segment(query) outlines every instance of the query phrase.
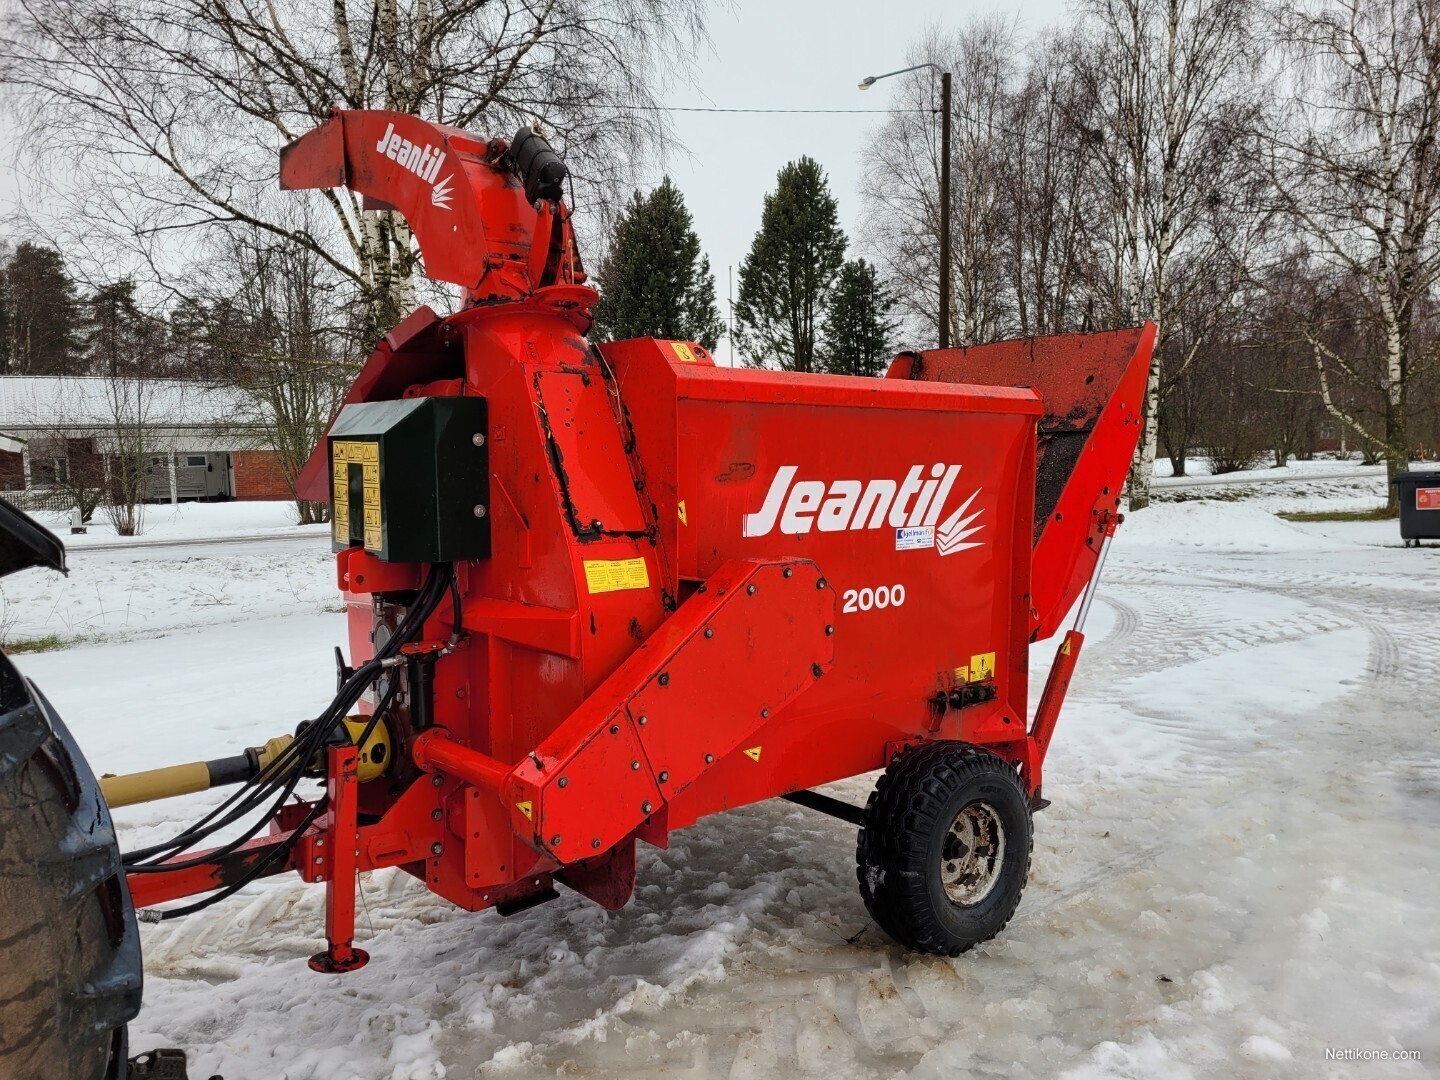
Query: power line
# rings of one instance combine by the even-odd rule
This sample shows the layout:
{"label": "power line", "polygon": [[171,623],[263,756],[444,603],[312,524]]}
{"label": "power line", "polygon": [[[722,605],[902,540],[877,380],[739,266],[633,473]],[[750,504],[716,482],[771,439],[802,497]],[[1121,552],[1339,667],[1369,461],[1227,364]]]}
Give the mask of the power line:
{"label": "power line", "polygon": [[617,110],[667,112],[777,114],[882,114],[886,115],[920,113],[938,113],[939,109],[920,108],[898,109],[842,109],[752,108],[691,107],[646,105],[627,105],[609,105]]}
{"label": "power line", "polygon": [[[622,111],[642,111],[676,113],[757,114],[834,114],[885,115],[940,114],[940,108],[850,109],[746,108],[613,104],[606,107]],[[1086,152],[1086,147],[1059,143],[957,110],[959,118],[969,123],[1009,137],[1060,152],[1080,155]],[[1103,137],[1099,131],[1078,125],[1084,142],[1097,144]]]}

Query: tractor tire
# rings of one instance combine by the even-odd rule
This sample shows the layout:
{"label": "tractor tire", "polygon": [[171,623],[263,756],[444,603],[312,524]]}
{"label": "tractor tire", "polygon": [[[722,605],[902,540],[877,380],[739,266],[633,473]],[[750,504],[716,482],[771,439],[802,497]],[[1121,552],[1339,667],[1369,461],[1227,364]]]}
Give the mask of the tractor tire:
{"label": "tractor tire", "polygon": [[142,976],[138,931],[111,819],[95,779],[71,736],[41,694],[0,654],[0,913],[0,1080],[114,1080],[127,1076],[126,1024],[139,1010]]}
{"label": "tractor tire", "polygon": [[857,875],[864,904],[876,924],[901,946],[932,955],[956,956],[1002,932],[1017,908],[1029,872],[1033,838],[1030,804],[1014,767],[990,752],[959,742],[930,742],[905,751],[892,760],[870,796],[857,843]]}

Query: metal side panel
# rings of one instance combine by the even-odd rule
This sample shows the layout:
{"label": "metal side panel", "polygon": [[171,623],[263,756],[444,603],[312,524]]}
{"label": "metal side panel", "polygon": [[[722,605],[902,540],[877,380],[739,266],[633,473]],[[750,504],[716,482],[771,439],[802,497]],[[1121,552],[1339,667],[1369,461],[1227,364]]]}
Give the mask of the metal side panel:
{"label": "metal side panel", "polygon": [[809,560],[755,562],[738,560],[725,565],[546,741],[512,772],[507,796],[516,830],[563,864],[590,858],[621,841],[768,720],[820,679],[833,663],[834,593]]}

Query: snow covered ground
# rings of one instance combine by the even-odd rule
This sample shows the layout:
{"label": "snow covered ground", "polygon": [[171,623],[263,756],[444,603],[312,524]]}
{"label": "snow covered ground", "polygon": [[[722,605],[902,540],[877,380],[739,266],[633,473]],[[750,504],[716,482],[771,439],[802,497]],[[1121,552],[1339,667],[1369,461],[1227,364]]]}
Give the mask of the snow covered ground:
{"label": "snow covered ground", "polygon": [[[304,958],[321,947],[321,890],[274,878],[197,917],[145,928],[146,1006],[131,1032],[135,1049],[178,1044],[191,1052],[191,1074],[238,1080],[418,1080],[549,1075],[651,1077],[1434,1077],[1440,1047],[1440,548],[1401,550],[1395,522],[1289,524],[1259,498],[1159,504],[1132,517],[1117,539],[1050,760],[1030,884],[1016,917],[999,939],[953,961],[905,954],[869,925],[854,882],[854,828],[784,802],[767,803],[699,822],[664,852],[642,846],[638,893],[627,909],[609,914],[572,894],[509,920],[452,909],[402,873],[380,872],[365,879],[359,932],[372,964],[338,980],[310,973]],[[16,659],[45,689],[98,766],[120,772],[250,744],[319,709],[332,690],[330,647],[344,638],[324,538],[176,549],[76,552],[69,582],[33,570],[5,585],[6,606],[25,633],[86,631],[90,643]],[[125,844],[143,844],[208,803],[205,796],[117,812]],[[1326,1048],[1421,1052],[1418,1062],[1327,1060]],[[871,779],[835,784],[831,793],[861,803]],[[1383,496],[1383,476],[1357,479],[1356,499]]]}
{"label": "snow covered ground", "polygon": [[226,537],[325,534],[327,526],[300,526],[295,505],[288,501],[231,501],[227,502],[184,502],[176,504],[148,504],[143,508],[140,536],[119,538],[103,511],[97,512],[84,534],[70,534],[70,515],[60,512],[38,512],[36,518],[60,535],[69,549],[120,544],[145,544]]}

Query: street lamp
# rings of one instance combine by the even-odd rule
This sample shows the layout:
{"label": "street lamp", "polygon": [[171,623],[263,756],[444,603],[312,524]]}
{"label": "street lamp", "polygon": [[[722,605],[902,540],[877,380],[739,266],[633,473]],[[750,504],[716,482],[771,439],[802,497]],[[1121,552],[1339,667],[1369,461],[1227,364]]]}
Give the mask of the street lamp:
{"label": "street lamp", "polygon": [[938,319],[939,348],[948,348],[950,343],[949,310],[950,282],[950,141],[951,119],[951,73],[942,69],[936,64],[927,62],[881,75],[868,76],[859,83],[859,90],[867,90],[879,80],[925,68],[933,69],[941,75],[942,100],[940,202],[940,303]]}

